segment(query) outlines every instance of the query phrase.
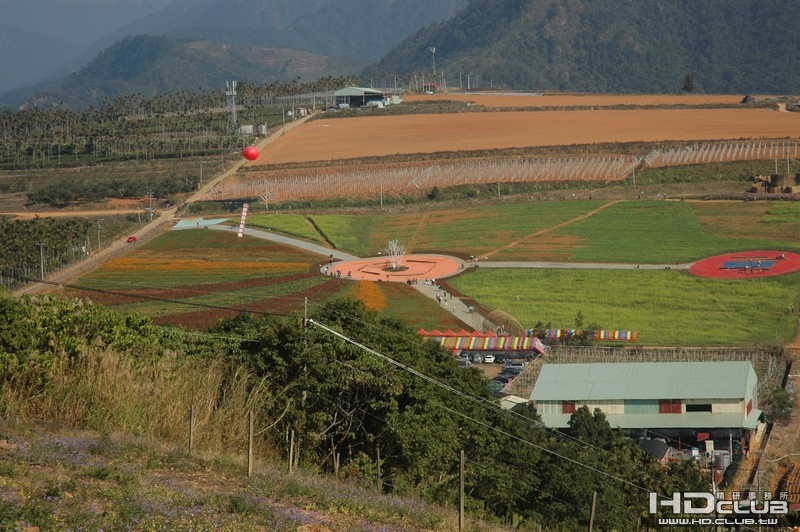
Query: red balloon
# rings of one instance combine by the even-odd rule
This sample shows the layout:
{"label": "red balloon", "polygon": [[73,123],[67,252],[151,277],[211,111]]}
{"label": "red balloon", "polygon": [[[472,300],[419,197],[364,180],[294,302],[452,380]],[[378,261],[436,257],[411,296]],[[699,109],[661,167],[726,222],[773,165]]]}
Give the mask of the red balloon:
{"label": "red balloon", "polygon": [[258,149],[254,146],[249,146],[244,149],[243,154],[244,158],[251,161],[255,160],[259,157],[259,153]]}

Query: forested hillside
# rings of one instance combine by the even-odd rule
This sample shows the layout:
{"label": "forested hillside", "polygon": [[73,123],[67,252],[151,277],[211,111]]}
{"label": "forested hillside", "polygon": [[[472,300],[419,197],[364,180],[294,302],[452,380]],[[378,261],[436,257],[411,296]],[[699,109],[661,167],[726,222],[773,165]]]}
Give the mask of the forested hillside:
{"label": "forested hillside", "polygon": [[432,76],[433,64],[430,49],[435,46],[436,80],[448,86],[471,86],[547,91],[647,93],[674,93],[683,90],[687,74],[692,74],[692,91],[714,93],[754,93],[795,94],[800,91],[800,71],[797,67],[800,43],[791,30],[800,24],[800,10],[780,0],[644,0],[632,3],[613,0],[474,0],[454,18],[423,30],[388,54],[366,73],[391,72],[407,76],[417,73]]}
{"label": "forested hillside", "polygon": [[176,18],[171,22],[172,26],[163,28],[163,34],[182,39],[219,41],[242,45],[289,48],[304,50],[327,55],[376,60],[403,39],[431,23],[449,18],[467,4],[467,0],[329,0],[240,0],[233,8],[227,0],[217,0],[208,7],[200,11],[190,10],[191,16]]}

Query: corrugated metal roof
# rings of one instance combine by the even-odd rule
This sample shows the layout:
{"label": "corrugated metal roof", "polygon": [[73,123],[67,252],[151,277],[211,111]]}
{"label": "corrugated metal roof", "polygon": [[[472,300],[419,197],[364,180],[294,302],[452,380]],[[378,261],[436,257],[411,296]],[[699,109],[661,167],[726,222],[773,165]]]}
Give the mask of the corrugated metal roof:
{"label": "corrugated metal roof", "polygon": [[383,95],[383,92],[378,90],[368,88],[356,87],[345,87],[345,88],[335,91],[334,95],[338,97],[339,96],[362,96],[366,94]]}
{"label": "corrugated metal roof", "polygon": [[722,362],[667,362],[621,363],[544,364],[531,395],[531,400],[537,401],[558,400],[590,401],[636,399],[734,399],[747,397],[756,383],[755,373],[749,361],[726,361]]}

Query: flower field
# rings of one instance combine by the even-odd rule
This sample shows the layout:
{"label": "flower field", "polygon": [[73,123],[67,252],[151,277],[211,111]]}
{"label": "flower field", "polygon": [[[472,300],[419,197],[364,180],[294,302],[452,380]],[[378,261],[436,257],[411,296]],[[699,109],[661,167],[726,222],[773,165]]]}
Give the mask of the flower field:
{"label": "flower field", "polygon": [[283,246],[250,238],[238,239],[235,235],[201,230],[171,231],[125,257],[112,260],[83,278],[69,289],[74,294],[128,312],[138,312],[154,317],[158,323],[178,324],[195,328],[203,328],[223,317],[231,317],[242,311],[283,315],[301,311],[306,297],[314,301],[322,301],[334,295],[341,289],[343,282],[324,278],[318,272],[319,257]]}

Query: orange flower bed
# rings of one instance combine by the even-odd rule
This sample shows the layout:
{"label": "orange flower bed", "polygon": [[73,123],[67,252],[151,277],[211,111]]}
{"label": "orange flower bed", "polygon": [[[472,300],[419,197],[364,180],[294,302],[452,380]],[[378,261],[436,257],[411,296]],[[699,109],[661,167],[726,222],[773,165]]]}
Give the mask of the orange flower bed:
{"label": "orange flower bed", "polygon": [[358,285],[356,297],[365,304],[366,307],[371,310],[380,311],[386,308],[387,304],[385,295],[376,282],[368,281],[362,281],[357,281]]}
{"label": "orange flower bed", "polygon": [[308,269],[308,264],[290,262],[286,263],[274,263],[259,261],[237,261],[215,260],[181,259],[145,259],[133,257],[124,257],[115,259],[105,264],[102,269],[116,271],[138,270],[157,271],[201,271],[210,272],[228,270],[269,272],[284,272]]}

